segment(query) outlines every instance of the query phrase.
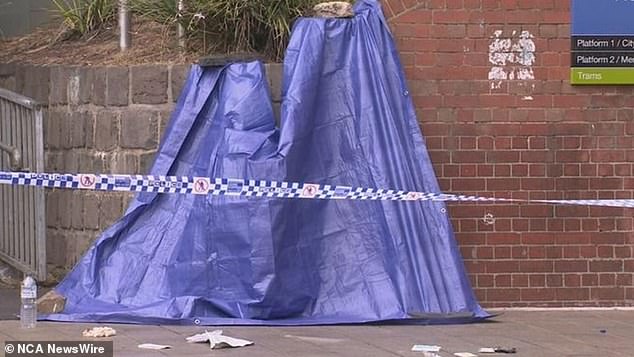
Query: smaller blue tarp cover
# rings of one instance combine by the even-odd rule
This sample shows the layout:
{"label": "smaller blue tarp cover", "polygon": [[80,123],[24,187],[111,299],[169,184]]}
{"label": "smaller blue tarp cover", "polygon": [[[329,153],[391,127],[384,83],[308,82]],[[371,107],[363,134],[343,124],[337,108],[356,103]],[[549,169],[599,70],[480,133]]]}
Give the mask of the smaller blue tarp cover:
{"label": "smaller blue tarp cover", "polygon": [[[55,290],[68,298],[64,312],[43,317],[50,320],[163,324],[235,324],[300,325],[396,321],[406,323],[469,322],[490,316],[477,303],[466,274],[444,203],[343,200],[281,199],[247,197],[139,193],[122,218],[107,230]],[[282,129],[277,129],[264,67],[259,61],[210,68],[193,67],[161,144],[150,174],[298,181],[324,184],[440,192],[389,30],[377,0],[361,0],[355,6],[356,16],[351,19],[302,18],[295,24],[284,62],[281,116]]]}

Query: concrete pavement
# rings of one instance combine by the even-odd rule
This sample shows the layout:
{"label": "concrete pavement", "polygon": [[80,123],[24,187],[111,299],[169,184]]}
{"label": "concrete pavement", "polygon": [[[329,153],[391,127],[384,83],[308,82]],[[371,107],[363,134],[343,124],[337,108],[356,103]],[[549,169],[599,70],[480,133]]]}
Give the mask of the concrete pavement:
{"label": "concrete pavement", "polygon": [[[0,321],[0,340],[81,340],[81,332],[89,327],[106,325],[117,329],[117,336],[113,337],[115,356],[261,356],[421,356],[423,354],[409,351],[414,344],[430,344],[443,346],[440,356],[452,356],[456,352],[476,352],[480,347],[495,346],[516,347],[518,352],[515,356],[634,356],[634,311],[507,311],[490,322],[465,325],[414,326],[385,325],[293,327],[206,327],[210,330],[222,329],[226,335],[255,341],[255,345],[231,350],[210,350],[207,344],[187,344],[184,337],[204,331],[204,327],[190,326],[156,326],[101,324],[84,324],[39,322],[36,330],[20,330],[18,321]],[[174,349],[161,351],[139,350],[137,344],[150,343],[173,345]]]}

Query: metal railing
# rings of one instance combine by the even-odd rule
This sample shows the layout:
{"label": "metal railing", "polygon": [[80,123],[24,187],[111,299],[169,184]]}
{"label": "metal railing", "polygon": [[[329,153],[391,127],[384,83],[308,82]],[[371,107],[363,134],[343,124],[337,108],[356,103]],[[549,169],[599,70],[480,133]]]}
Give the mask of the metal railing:
{"label": "metal railing", "polygon": [[[23,272],[35,274],[38,280],[46,280],[46,246],[45,197],[44,188],[0,185],[0,259],[12,265]],[[10,91],[0,88],[0,170],[44,172],[43,107],[31,99]]]}
{"label": "metal railing", "polygon": [[[122,52],[127,51],[131,46],[131,15],[130,2],[127,0],[118,0],[118,7],[119,45]],[[186,45],[185,36],[186,38],[185,28],[180,21],[177,25],[177,30],[178,46],[182,51]],[[184,0],[177,0],[177,13],[179,17],[185,8]]]}

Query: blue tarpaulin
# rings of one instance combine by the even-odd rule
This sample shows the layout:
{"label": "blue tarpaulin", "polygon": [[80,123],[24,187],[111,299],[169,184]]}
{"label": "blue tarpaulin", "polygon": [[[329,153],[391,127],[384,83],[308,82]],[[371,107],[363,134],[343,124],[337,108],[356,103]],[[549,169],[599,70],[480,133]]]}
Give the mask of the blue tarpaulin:
{"label": "blue tarpaulin", "polygon": [[[56,289],[68,299],[63,313],[44,316],[49,320],[138,323],[307,325],[397,320],[414,323],[472,321],[490,316],[476,303],[443,202],[413,202],[301,199],[142,193],[134,199],[124,216],[104,233]],[[340,185],[440,192],[387,23],[376,0],[362,0],[355,5],[356,16],[351,19],[302,18],[295,24],[284,62],[281,129],[277,129],[263,64],[257,61],[210,68],[193,66],[160,147],[150,174],[294,181]]]}

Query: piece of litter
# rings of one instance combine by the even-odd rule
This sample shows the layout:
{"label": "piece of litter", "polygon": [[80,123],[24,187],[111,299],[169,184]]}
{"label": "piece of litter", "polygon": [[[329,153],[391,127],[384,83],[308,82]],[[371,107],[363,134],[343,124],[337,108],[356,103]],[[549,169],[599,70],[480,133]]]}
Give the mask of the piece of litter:
{"label": "piece of litter", "polygon": [[285,338],[290,338],[308,342],[319,343],[340,343],[345,341],[344,339],[328,338],[321,337],[301,336],[286,334],[288,335],[284,335]]}
{"label": "piece of litter", "polygon": [[138,345],[138,348],[143,349],[157,350],[170,349],[173,347],[169,345],[161,345],[149,343],[146,343]]}
{"label": "piece of litter", "polygon": [[517,351],[515,347],[487,347],[483,348],[480,348],[478,352],[481,353],[502,353],[515,354]]}
{"label": "piece of litter", "polygon": [[411,351],[416,352],[438,352],[441,350],[441,346],[431,345],[414,345],[411,350]]}
{"label": "piece of litter", "polygon": [[441,356],[433,352],[429,352],[425,351],[424,353],[423,351],[423,357],[441,357]]}
{"label": "piece of litter", "polygon": [[459,357],[477,357],[477,355],[469,352],[457,352],[459,353],[454,353],[454,356]]}
{"label": "piece of litter", "polygon": [[82,332],[83,337],[108,337],[115,336],[116,334],[116,330],[112,328],[108,327],[92,327],[94,328],[87,329]]}
{"label": "piece of litter", "polygon": [[223,331],[221,330],[215,330],[211,332],[207,331],[203,333],[197,334],[186,338],[187,341],[191,343],[195,343],[210,342],[210,349],[217,349],[230,347],[233,348],[242,347],[255,344],[251,341],[245,340],[222,335]]}

